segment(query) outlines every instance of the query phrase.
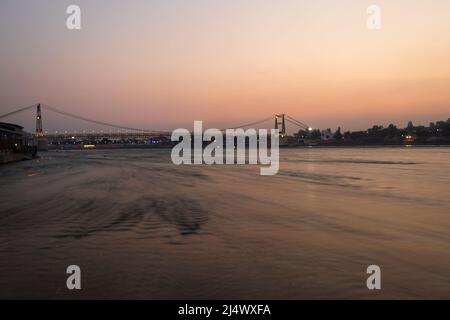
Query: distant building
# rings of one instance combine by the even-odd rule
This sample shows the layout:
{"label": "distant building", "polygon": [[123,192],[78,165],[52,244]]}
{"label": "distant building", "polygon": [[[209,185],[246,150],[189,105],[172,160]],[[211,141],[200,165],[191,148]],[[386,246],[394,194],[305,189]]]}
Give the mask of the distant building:
{"label": "distant building", "polygon": [[322,130],[321,133],[321,139],[325,141],[333,140],[334,138],[334,133],[330,130],[332,129],[328,129],[326,130]]}
{"label": "distant building", "polygon": [[22,127],[18,125],[9,123],[0,122],[0,163],[5,163],[25,159],[34,157],[36,154],[36,147],[33,146],[33,141],[31,135],[24,131]]}
{"label": "distant building", "polygon": [[15,124],[0,122],[0,147],[2,150],[7,149],[13,149],[21,146],[22,145],[27,144],[27,137],[28,139],[27,132],[23,131],[23,127]]}

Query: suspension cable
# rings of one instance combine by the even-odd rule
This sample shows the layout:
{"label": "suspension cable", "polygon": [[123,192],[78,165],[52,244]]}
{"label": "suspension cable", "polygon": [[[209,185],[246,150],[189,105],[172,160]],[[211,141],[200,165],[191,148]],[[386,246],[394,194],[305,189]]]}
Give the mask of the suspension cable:
{"label": "suspension cable", "polygon": [[24,111],[28,110],[37,106],[37,104],[33,104],[33,105],[22,108],[19,109],[2,115],[0,115],[0,119],[5,118],[10,116],[21,112]]}
{"label": "suspension cable", "polygon": [[305,128],[309,128],[309,126],[302,122],[297,120],[294,118],[288,115],[286,115],[287,118],[295,122],[296,122],[297,125]]}
{"label": "suspension cable", "polygon": [[119,129],[134,131],[146,132],[148,133],[165,132],[163,131],[158,131],[145,129],[141,129],[123,126],[115,124],[95,120],[80,116],[64,111],[58,109],[47,105],[42,105],[44,108],[54,112],[62,115],[80,120],[105,126],[114,128]]}
{"label": "suspension cable", "polygon": [[257,121],[234,127],[225,129],[221,129],[221,131],[224,131],[228,129],[235,129],[248,127],[260,124],[268,121],[273,119],[273,116]]}
{"label": "suspension cable", "polygon": [[299,127],[304,130],[309,129],[305,126],[302,126],[293,121],[289,119],[285,119],[286,121],[298,127]]}
{"label": "suspension cable", "polygon": [[[45,104],[41,104],[42,107],[56,113],[72,118],[96,124],[114,128],[132,131],[136,131],[150,133],[161,133],[170,132],[170,130],[161,131],[135,128],[123,126],[106,122],[96,120],[77,115],[64,111],[58,109]],[[249,127],[261,124],[268,121],[273,119],[273,115],[269,117],[264,119],[234,127],[228,129],[235,129]],[[308,129],[310,127],[304,123],[299,121],[292,117],[286,114],[286,121],[304,129]],[[0,114],[0,119],[31,109],[37,106],[37,104],[32,104],[34,105],[29,106],[1,115]],[[226,129],[221,129],[221,131],[225,131]]]}

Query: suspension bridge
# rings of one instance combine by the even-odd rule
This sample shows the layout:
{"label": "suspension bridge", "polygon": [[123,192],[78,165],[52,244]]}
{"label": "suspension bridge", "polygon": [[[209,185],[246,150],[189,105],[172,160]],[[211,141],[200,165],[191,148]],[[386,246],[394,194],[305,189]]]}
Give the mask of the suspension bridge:
{"label": "suspension bridge", "polygon": [[[0,121],[5,121],[13,116],[25,113],[30,110],[35,110],[36,128],[32,135],[37,139],[44,140],[51,144],[70,144],[96,142],[99,143],[117,142],[154,143],[163,140],[170,140],[172,130],[157,130],[137,128],[107,122],[79,115],[56,108],[45,104],[39,103],[16,109],[0,116]],[[231,126],[226,129],[253,128],[265,124],[269,124],[268,128],[273,128],[278,129],[282,138],[287,136],[287,124],[292,125],[297,131],[301,130],[306,131],[311,130],[308,125],[286,114],[276,114],[260,120],[235,126]],[[43,110],[50,112],[75,120],[94,125],[95,129],[66,130],[64,129],[53,132],[45,131],[43,123]],[[99,131],[99,127],[106,128]]]}

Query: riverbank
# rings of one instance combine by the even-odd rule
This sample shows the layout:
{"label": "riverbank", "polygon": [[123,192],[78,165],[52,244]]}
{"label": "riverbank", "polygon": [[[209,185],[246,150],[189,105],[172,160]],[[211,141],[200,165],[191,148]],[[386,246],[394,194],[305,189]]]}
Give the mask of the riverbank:
{"label": "riverbank", "polygon": [[17,151],[6,149],[0,150],[0,164],[4,164],[25,160],[30,160],[36,157],[37,157],[37,153],[36,148],[32,147],[23,147],[21,148],[25,150],[15,152]]}
{"label": "riverbank", "polygon": [[[312,148],[403,148],[407,147],[424,148],[428,147],[433,148],[443,147],[442,148],[450,147],[450,144],[389,144],[385,145],[381,144],[337,144],[327,143],[325,144],[319,144],[307,145],[303,144],[295,145],[280,145],[280,148],[287,149]],[[172,149],[174,145],[157,145],[123,144],[100,144],[98,145],[50,145],[48,149],[51,151],[76,150],[108,150],[131,149]]]}

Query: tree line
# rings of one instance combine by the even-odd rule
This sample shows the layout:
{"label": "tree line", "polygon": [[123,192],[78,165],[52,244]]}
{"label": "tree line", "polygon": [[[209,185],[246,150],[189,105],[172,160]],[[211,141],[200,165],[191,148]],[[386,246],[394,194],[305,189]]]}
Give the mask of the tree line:
{"label": "tree line", "polygon": [[414,125],[411,120],[405,128],[399,128],[395,125],[391,124],[386,127],[379,125],[375,125],[371,128],[364,131],[348,131],[342,132],[340,127],[334,132],[332,138],[325,141],[321,130],[317,129],[313,129],[308,131],[304,130],[300,130],[295,136],[300,141],[306,142],[311,141],[320,141],[320,143],[327,143],[331,144],[335,143],[348,144],[401,144],[405,143],[418,144],[450,144],[450,118],[446,121],[439,121],[430,123],[429,126]]}

